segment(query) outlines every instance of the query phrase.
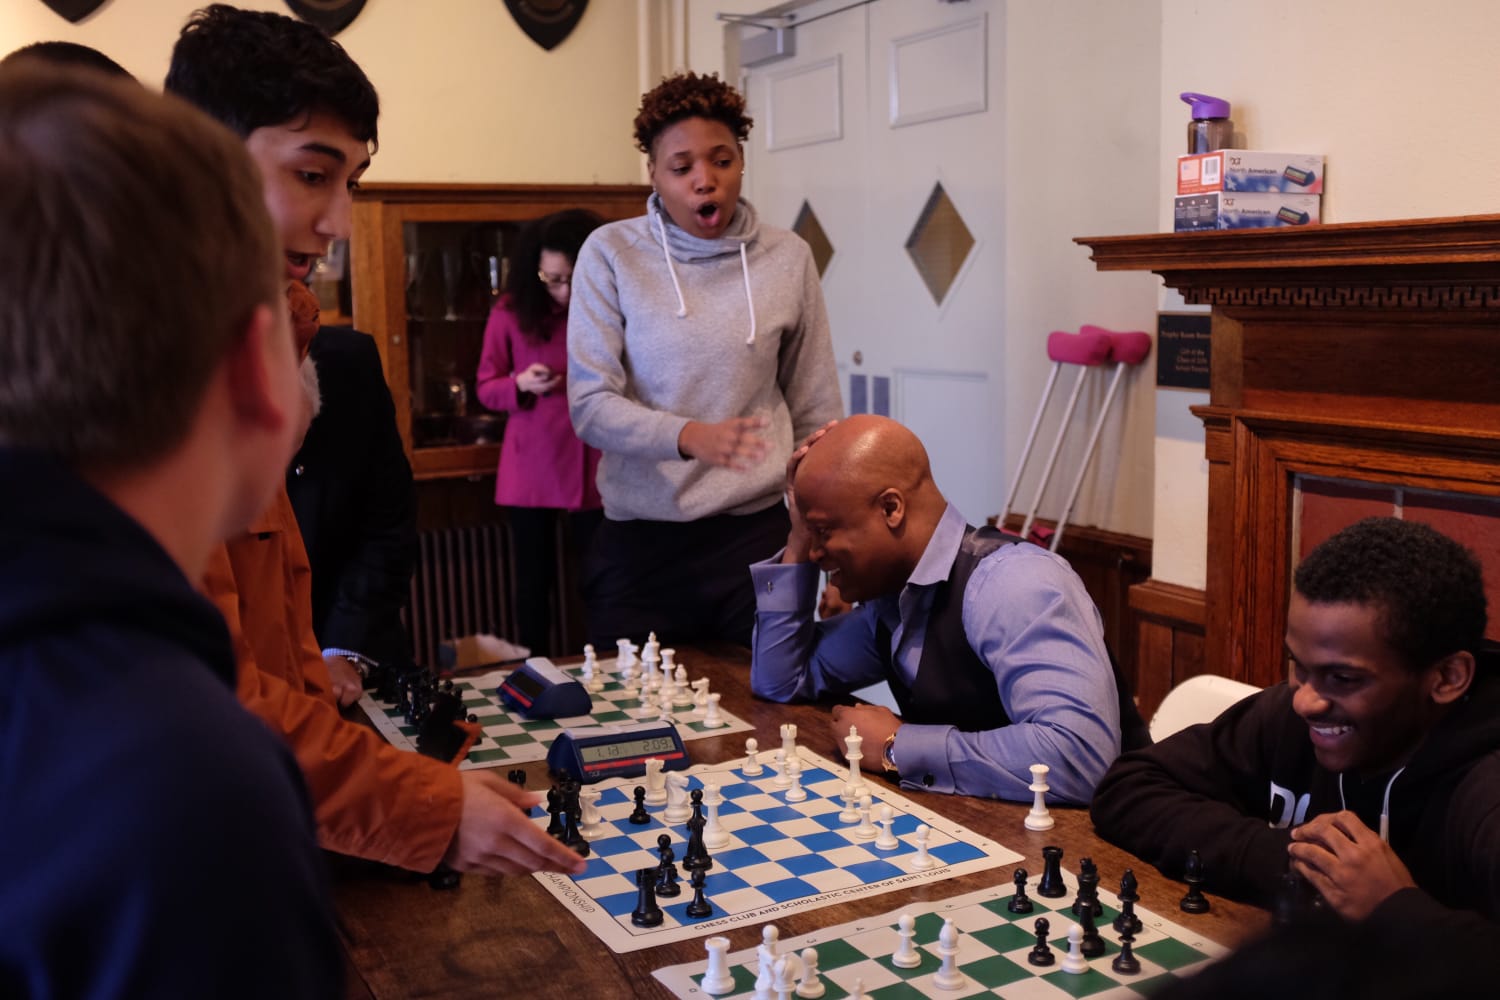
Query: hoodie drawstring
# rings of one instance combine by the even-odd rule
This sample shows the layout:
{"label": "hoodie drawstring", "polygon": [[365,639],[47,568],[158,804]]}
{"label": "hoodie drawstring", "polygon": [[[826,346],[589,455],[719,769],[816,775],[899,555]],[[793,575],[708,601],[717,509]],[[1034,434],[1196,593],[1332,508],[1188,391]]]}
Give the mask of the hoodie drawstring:
{"label": "hoodie drawstring", "polygon": [[661,217],[660,211],[653,209],[653,217],[656,222],[659,232],[665,260],[679,303],[679,307],[676,315],[680,318],[687,316],[687,309],[673,261],[668,245],[667,236]]}
{"label": "hoodie drawstring", "polygon": [[[1382,842],[1389,843],[1389,819],[1391,790],[1395,780],[1405,771],[1405,765],[1396,771],[1389,780],[1384,791],[1381,812],[1379,819],[1379,836]],[[1338,783],[1342,808],[1347,808],[1344,797],[1343,784],[1343,774],[1341,771]]]}
{"label": "hoodie drawstring", "polygon": [[756,318],[753,297],[751,291],[746,242],[740,242],[740,254],[750,323],[749,334],[745,343],[749,345],[754,345],[756,334]]}

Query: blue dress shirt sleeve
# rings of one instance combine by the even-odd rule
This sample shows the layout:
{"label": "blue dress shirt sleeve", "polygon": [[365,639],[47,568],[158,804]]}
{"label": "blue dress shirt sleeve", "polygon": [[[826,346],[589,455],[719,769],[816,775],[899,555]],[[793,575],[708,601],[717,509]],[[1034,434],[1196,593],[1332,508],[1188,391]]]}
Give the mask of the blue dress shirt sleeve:
{"label": "blue dress shirt sleeve", "polygon": [[782,703],[842,693],[882,680],[885,676],[884,660],[875,646],[874,608],[863,606],[826,621],[815,621],[819,569],[814,563],[781,564],[779,554],[750,567],[757,603],[756,623],[752,644],[751,689],[757,696]]}

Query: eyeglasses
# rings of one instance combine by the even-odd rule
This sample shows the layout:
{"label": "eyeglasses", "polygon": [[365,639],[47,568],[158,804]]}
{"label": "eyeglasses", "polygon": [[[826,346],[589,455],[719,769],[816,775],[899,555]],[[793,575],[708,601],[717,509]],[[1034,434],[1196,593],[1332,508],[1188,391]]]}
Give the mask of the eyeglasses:
{"label": "eyeglasses", "polygon": [[550,275],[543,271],[538,270],[537,274],[540,281],[549,287],[554,288],[568,286],[571,284],[572,275],[568,275],[564,276]]}

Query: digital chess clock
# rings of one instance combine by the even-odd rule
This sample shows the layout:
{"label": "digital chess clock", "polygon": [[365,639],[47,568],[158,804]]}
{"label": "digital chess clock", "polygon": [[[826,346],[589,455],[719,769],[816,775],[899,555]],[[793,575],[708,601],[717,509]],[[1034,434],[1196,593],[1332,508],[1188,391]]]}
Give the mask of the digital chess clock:
{"label": "digital chess clock", "polygon": [[545,658],[528,659],[523,665],[510,673],[498,686],[497,695],[505,706],[531,719],[546,719],[588,715],[592,709],[592,698],[580,682]]}
{"label": "digital chess clock", "polygon": [[588,783],[611,777],[637,777],[645,774],[647,758],[663,760],[663,770],[681,770],[689,767],[689,759],[682,740],[674,724],[665,720],[623,726],[612,726],[565,729],[555,738],[548,752],[547,761],[549,768]]}

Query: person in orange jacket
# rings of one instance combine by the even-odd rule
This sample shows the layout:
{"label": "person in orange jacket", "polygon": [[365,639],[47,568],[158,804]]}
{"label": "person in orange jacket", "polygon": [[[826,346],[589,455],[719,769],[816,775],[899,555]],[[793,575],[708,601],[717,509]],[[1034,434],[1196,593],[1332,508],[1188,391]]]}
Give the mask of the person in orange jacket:
{"label": "person in orange jacket", "polygon": [[[358,692],[358,682],[346,662],[323,659],[312,626],[310,568],[284,487],[248,531],[228,542],[211,560],[203,588],[229,622],[238,655],[238,697],[289,744],[309,786],[321,845],[328,849],[423,872],[444,863],[456,870],[510,875],[542,869],[581,873],[583,860],[548,836],[521,811],[539,801],[491,771],[460,772],[450,765],[391,747],[370,729],[341,718],[337,693]],[[349,236],[353,194],[377,141],[378,95],[346,51],[316,28],[284,16],[215,4],[193,14],[174,47],[166,88],[238,131],[261,171],[266,202],[282,242],[289,297],[303,353],[318,325],[304,281],[331,240]]]}

